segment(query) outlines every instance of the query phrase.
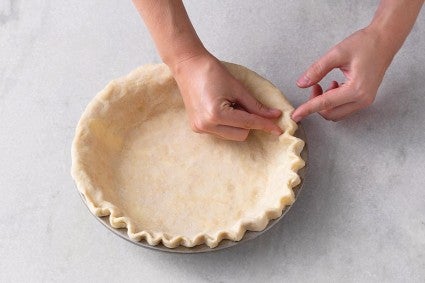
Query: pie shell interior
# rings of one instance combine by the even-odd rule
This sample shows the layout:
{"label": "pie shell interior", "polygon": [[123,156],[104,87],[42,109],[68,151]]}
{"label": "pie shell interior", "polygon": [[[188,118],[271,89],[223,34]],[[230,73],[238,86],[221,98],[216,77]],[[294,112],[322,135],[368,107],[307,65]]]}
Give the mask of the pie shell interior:
{"label": "pie shell interior", "polygon": [[223,239],[239,241],[247,230],[262,231],[271,219],[278,218],[286,206],[294,202],[293,188],[301,182],[296,172],[305,165],[300,156],[304,143],[301,139],[293,137],[298,125],[290,118],[293,108],[280,91],[268,81],[252,71],[242,66],[223,62],[233,76],[240,80],[255,98],[265,105],[282,110],[283,114],[276,122],[285,132],[278,137],[254,129],[245,142],[227,141],[208,135],[194,133],[190,129],[183,102],[176,83],[168,67],[163,64],[146,65],[138,68],[126,76],[112,81],[89,103],[78,124],[72,148],[72,176],[92,212],[99,217],[108,216],[111,226],[115,228],[126,228],[129,237],[136,242],[144,240],[151,245],[162,244],[170,248],[179,246],[192,247],[203,243],[214,249]]}

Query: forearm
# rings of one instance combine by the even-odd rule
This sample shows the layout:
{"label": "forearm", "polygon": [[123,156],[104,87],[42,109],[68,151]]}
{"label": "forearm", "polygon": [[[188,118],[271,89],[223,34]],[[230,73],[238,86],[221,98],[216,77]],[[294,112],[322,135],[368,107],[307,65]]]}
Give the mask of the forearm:
{"label": "forearm", "polygon": [[154,41],[160,56],[164,62],[172,69],[180,62],[184,61],[190,58],[207,52],[195,31],[186,12],[182,1],[178,0],[132,0],[136,8],[143,19]]}
{"label": "forearm", "polygon": [[389,56],[392,58],[401,47],[411,30],[414,24],[424,2],[424,0],[381,0],[378,8],[371,23],[368,28],[376,32],[380,40],[384,42]]}

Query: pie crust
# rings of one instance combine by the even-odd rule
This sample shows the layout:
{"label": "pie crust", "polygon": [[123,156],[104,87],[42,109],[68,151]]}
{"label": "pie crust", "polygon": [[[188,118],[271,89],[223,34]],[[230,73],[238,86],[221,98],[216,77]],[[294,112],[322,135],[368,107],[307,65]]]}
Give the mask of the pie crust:
{"label": "pie crust", "polygon": [[225,141],[209,135],[198,134],[191,131],[177,85],[168,67],[163,64],[141,66],[124,77],[111,81],[88,105],[78,124],[72,148],[72,174],[79,191],[83,194],[92,213],[100,217],[109,216],[110,225],[115,228],[127,228],[128,236],[135,241],[145,240],[150,245],[162,244],[171,249],[180,245],[187,247],[204,244],[214,248],[224,239],[239,241],[247,230],[262,231],[271,219],[278,218],[286,206],[295,202],[292,188],[301,183],[297,171],[305,165],[300,154],[305,142],[293,136],[298,126],[290,117],[293,108],[277,88],[254,72],[235,64],[223,63],[232,74],[262,103],[282,110],[283,114],[277,121],[284,133],[278,137],[259,131],[252,130],[246,142]]}

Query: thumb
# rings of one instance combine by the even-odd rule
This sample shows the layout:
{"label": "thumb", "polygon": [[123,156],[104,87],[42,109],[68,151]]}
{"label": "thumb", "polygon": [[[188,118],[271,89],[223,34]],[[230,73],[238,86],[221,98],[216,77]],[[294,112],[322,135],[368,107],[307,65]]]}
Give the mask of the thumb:
{"label": "thumb", "polygon": [[342,63],[342,57],[332,49],[314,63],[298,78],[297,83],[298,87],[305,88],[309,87],[317,83],[333,69],[340,66]]}
{"label": "thumb", "polygon": [[271,108],[268,107],[263,104],[259,101],[254,98],[251,94],[247,93],[243,93],[237,97],[237,101],[247,112],[266,118],[278,118],[282,113],[279,109]]}

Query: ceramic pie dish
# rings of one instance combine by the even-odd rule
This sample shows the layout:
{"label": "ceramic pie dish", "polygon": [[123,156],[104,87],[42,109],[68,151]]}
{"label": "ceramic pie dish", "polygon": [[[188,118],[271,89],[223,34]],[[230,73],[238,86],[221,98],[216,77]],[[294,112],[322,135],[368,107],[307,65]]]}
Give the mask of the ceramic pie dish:
{"label": "ceramic pie dish", "polygon": [[176,84],[168,68],[163,64],[142,66],[125,77],[113,81],[90,102],[78,124],[72,148],[72,175],[91,212],[98,217],[108,216],[110,226],[116,229],[126,227],[128,238],[136,242],[140,241],[152,246],[161,245],[170,249],[181,247],[192,248],[201,244],[215,249],[223,240],[240,241],[247,231],[262,231],[268,226],[271,220],[279,218],[282,214],[295,200],[294,188],[301,182],[297,171],[305,165],[300,155],[304,145],[304,141],[294,135],[298,125],[289,118],[293,108],[277,88],[254,72],[236,64],[224,63],[228,70],[263,104],[281,109],[283,113],[277,122],[284,132],[281,136],[275,137],[260,131],[252,131],[245,142],[226,141],[207,135],[195,134],[189,127],[183,103]]}

